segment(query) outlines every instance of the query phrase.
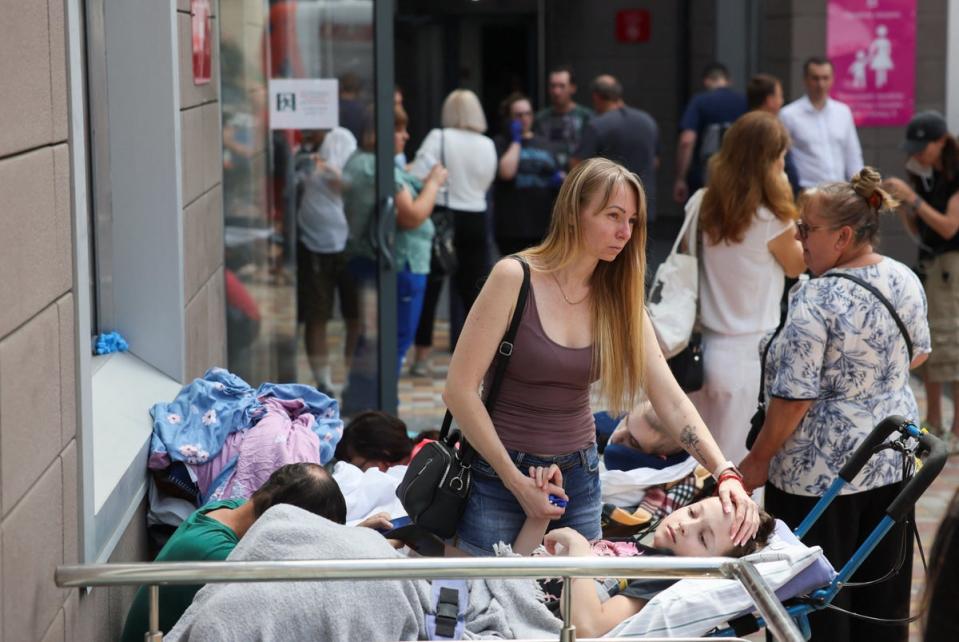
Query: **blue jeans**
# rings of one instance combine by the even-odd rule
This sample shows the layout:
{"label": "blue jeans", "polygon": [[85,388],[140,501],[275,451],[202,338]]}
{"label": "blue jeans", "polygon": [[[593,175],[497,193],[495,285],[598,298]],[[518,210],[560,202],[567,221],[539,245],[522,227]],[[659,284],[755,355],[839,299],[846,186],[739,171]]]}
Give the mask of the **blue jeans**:
{"label": "blue jeans", "polygon": [[398,373],[402,368],[403,360],[413,341],[422,311],[427,279],[427,275],[411,273],[408,263],[397,274],[397,325],[398,339],[397,343],[398,353]]}
{"label": "blue jeans", "polygon": [[[459,525],[457,547],[472,555],[485,556],[493,554],[492,546],[498,542],[513,543],[526,518],[522,507],[488,463],[478,455],[472,464],[473,485],[466,509]],[[583,450],[562,455],[542,457],[512,450],[507,451],[515,465],[523,475],[528,475],[529,466],[547,466],[556,463],[562,471],[565,489],[569,499],[569,503],[563,516],[549,524],[549,529],[568,527],[575,529],[590,541],[601,538],[601,515],[602,505],[599,472],[599,458],[595,444]]]}

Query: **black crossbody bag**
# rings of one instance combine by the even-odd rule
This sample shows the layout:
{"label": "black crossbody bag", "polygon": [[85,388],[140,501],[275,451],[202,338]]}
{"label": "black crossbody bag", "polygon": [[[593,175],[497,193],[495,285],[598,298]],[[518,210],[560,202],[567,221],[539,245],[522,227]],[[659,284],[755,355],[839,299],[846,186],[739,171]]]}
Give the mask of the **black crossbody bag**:
{"label": "black crossbody bag", "polygon": [[[750,421],[750,429],[746,439],[746,446],[750,451],[765,421],[766,413],[766,401],[764,391],[765,383],[766,361],[770,346],[780,332],[785,322],[786,314],[782,319],[763,351],[761,362],[760,388],[758,398],[758,407]],[[907,329],[890,301],[877,289],[866,281],[846,273],[832,273],[823,275],[825,277],[843,278],[854,282],[872,293],[890,313],[906,343],[910,364],[913,358],[913,344]]]}
{"label": "black crossbody bag", "polygon": [[[472,484],[471,465],[476,453],[458,429],[452,429],[453,414],[447,409],[439,439],[424,446],[411,461],[396,494],[413,522],[443,539],[451,538],[455,533],[467,502]],[[505,372],[514,349],[514,341],[525,308],[530,286],[530,268],[523,258],[513,256],[522,266],[524,275],[511,322],[499,346],[494,373],[485,398],[485,407],[491,415]]]}

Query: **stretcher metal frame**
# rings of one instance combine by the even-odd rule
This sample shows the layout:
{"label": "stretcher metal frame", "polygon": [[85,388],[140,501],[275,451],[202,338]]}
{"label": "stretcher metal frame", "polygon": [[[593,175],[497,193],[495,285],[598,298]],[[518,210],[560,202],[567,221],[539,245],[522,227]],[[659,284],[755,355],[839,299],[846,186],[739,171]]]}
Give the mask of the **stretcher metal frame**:
{"label": "stretcher metal frame", "polygon": [[[916,444],[908,453],[919,458],[924,457],[922,465],[887,508],[885,516],[843,566],[829,585],[813,591],[803,603],[787,605],[786,610],[802,632],[805,640],[811,637],[808,616],[811,612],[825,609],[880,542],[896,524],[903,520],[942,470],[949,455],[949,450],[939,438],[918,427],[914,421],[894,414],[881,421],[855,451],[825,493],[794,532],[801,540],[847,484],[851,483],[872,456],[882,448],[890,437],[896,433],[903,439],[914,438]],[[713,637],[730,637],[738,633],[729,626],[713,633]],[[757,630],[767,626],[763,615],[756,617]]]}
{"label": "stretcher metal frame", "polygon": [[[254,582],[342,580],[469,578],[532,578],[561,576],[565,578],[619,577],[682,578],[692,577],[734,579],[741,582],[777,639],[789,642],[802,642],[802,634],[753,564],[745,560],[719,557],[701,558],[612,558],[561,557],[547,558],[504,557],[500,558],[423,558],[251,562],[163,562],[124,564],[99,564],[59,566],[55,573],[55,583],[62,588],[132,585],[149,586],[149,632],[145,633],[146,642],[158,642],[163,639],[159,627],[159,585]],[[571,619],[572,591],[564,591],[563,625],[559,638],[560,642],[575,642],[577,638]]]}

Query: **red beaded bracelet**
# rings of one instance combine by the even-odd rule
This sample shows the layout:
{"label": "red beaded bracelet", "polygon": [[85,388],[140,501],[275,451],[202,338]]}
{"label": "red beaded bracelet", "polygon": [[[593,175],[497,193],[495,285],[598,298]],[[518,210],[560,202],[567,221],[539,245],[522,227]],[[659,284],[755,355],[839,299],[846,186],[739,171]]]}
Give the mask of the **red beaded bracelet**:
{"label": "red beaded bracelet", "polygon": [[727,479],[734,479],[744,486],[744,481],[742,476],[739,472],[732,469],[728,469],[721,473],[717,481],[717,489]]}

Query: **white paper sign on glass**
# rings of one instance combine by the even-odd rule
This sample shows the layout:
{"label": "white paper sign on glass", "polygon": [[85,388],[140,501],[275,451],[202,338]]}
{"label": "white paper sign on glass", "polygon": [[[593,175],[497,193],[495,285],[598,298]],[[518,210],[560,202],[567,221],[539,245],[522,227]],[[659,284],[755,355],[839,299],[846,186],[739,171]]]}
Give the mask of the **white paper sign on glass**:
{"label": "white paper sign on glass", "polygon": [[299,129],[331,129],[338,126],[338,81],[334,79],[270,79],[269,84],[270,106],[270,128],[274,130]]}

